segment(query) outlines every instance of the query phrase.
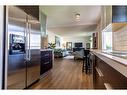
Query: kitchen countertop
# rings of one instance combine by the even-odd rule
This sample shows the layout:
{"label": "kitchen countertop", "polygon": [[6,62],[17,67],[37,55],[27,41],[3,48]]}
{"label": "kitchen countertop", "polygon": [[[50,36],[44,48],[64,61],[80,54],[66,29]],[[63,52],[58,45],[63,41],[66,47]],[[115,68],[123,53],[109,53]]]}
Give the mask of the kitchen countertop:
{"label": "kitchen countertop", "polygon": [[53,49],[42,49],[39,51],[53,51]]}
{"label": "kitchen countertop", "polygon": [[127,77],[127,59],[126,59],[112,55],[105,53],[107,51],[99,50],[89,50],[92,52],[98,57],[112,67],[122,74],[126,77]]}
{"label": "kitchen countertop", "polygon": [[127,59],[126,59],[119,57],[106,53],[103,52],[107,52],[109,51],[97,50],[91,50],[92,52],[100,54],[111,59],[120,63],[125,66],[127,66]]}

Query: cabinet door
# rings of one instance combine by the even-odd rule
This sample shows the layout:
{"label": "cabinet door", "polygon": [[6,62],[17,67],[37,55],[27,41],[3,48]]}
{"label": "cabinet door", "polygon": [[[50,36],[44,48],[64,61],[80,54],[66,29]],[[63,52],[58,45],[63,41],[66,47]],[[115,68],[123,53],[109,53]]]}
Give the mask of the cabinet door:
{"label": "cabinet door", "polygon": [[102,6],[101,11],[101,30],[105,29],[111,22],[112,24],[112,6]]}
{"label": "cabinet door", "polygon": [[[116,89],[126,89],[127,87],[127,78],[120,73],[116,70],[110,66],[102,60],[100,58],[96,57],[97,61],[96,62],[96,67],[100,69],[100,70],[103,75],[103,84],[107,84],[109,85],[105,88],[109,89],[107,88]],[[100,80],[99,80],[100,82],[102,81]]]}
{"label": "cabinet door", "polygon": [[41,54],[41,72],[40,73],[42,74],[46,72],[47,71],[52,68],[52,51],[42,51]]}
{"label": "cabinet door", "polygon": [[94,85],[93,83],[95,89],[105,89],[103,78],[103,76],[100,76],[99,72],[99,68],[95,67],[94,78],[94,82],[93,80]]}
{"label": "cabinet door", "polygon": [[41,56],[43,59],[48,58],[52,56],[52,51],[42,51],[41,54]]}
{"label": "cabinet door", "polygon": [[47,71],[47,67],[49,66],[47,66],[49,63],[49,61],[44,61],[44,59],[41,63],[41,74],[45,73]]}
{"label": "cabinet door", "polygon": [[108,26],[111,22],[112,24],[112,6],[106,6],[106,26]]}
{"label": "cabinet door", "polygon": [[127,22],[127,6],[112,6],[112,15],[113,15],[112,20],[113,24],[115,22]]}
{"label": "cabinet door", "polygon": [[18,6],[19,8],[23,10],[28,14],[34,17],[39,20],[39,6]]}
{"label": "cabinet door", "polygon": [[47,71],[52,68],[52,61],[48,59],[44,59],[46,60],[42,60],[41,65],[41,74],[45,73]]}
{"label": "cabinet door", "polygon": [[101,30],[103,30],[106,26],[106,17],[105,6],[102,6],[101,9]]}
{"label": "cabinet door", "polygon": [[100,60],[101,64],[100,62],[99,67],[100,68],[104,75],[104,81],[105,83],[109,83],[112,88],[115,89],[126,89],[127,88],[126,84],[127,86],[127,78],[125,77],[113,68],[106,63],[104,61]]}

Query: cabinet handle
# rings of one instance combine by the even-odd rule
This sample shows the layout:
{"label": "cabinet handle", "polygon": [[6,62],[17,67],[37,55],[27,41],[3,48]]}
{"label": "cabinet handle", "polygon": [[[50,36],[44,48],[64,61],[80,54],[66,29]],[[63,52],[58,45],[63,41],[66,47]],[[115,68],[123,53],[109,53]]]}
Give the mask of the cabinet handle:
{"label": "cabinet handle", "polygon": [[49,56],[49,54],[45,54],[45,56]]}
{"label": "cabinet handle", "polygon": [[112,89],[111,85],[108,83],[104,83],[105,88],[108,90]]}
{"label": "cabinet handle", "polygon": [[44,64],[49,64],[49,62],[45,62]]}
{"label": "cabinet handle", "polygon": [[103,77],[104,76],[100,69],[96,67],[95,68],[100,77]]}

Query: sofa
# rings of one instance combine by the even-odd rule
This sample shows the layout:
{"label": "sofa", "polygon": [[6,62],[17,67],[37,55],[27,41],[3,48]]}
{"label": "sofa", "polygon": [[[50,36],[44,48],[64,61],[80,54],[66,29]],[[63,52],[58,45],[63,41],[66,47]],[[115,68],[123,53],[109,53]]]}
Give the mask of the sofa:
{"label": "sofa", "polygon": [[54,57],[57,58],[64,57],[68,55],[68,51],[64,49],[58,48],[59,49],[54,49]]}
{"label": "sofa", "polygon": [[73,50],[73,52],[83,50],[86,48],[80,47],[74,47]]}
{"label": "sofa", "polygon": [[83,59],[84,53],[84,48],[73,48],[73,51],[74,59]]}

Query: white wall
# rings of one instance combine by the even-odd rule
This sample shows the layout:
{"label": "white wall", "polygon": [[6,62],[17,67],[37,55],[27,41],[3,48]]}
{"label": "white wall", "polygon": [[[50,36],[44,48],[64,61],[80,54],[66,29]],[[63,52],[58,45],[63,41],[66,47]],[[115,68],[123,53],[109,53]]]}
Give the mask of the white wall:
{"label": "white wall", "polygon": [[55,38],[56,34],[52,32],[48,31],[47,30],[48,39],[48,43],[55,43]]}
{"label": "white wall", "polygon": [[86,47],[86,43],[90,42],[89,41],[89,38],[87,37],[63,37],[63,41],[66,45],[66,42],[72,42],[72,47],[74,47],[74,43],[78,42],[82,42],[83,43],[83,47]]}
{"label": "white wall", "polygon": [[86,43],[90,42],[89,41],[89,37],[85,36],[87,37],[83,36],[85,37],[63,37],[58,35],[53,32],[47,30],[48,39],[48,43],[55,43],[55,36],[56,36],[60,37],[61,41],[61,48],[63,48],[63,46],[62,45],[67,43],[65,42],[72,42],[72,47],[74,47],[74,43],[78,42],[82,42],[83,43],[83,47],[86,47]]}
{"label": "white wall", "polygon": [[4,6],[0,5],[0,90],[2,87],[2,61],[3,53],[2,55],[3,49],[2,51],[3,47],[3,42],[2,44],[3,38],[3,7]]}
{"label": "white wall", "polygon": [[[60,47],[62,47],[63,39],[62,37],[52,32],[47,30],[48,39],[48,43],[55,43],[55,36],[60,37],[60,41],[61,45],[60,43],[61,46]],[[59,47],[55,47],[58,48],[59,48]]]}

